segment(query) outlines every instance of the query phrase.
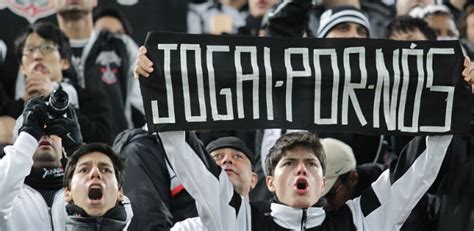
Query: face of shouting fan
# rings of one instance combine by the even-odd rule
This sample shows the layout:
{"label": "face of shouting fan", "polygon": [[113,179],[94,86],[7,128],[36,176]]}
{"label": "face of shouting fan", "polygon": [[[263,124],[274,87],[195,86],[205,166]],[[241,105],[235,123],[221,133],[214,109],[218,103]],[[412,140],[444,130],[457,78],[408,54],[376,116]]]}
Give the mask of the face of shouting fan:
{"label": "face of shouting fan", "polygon": [[123,193],[121,188],[119,188],[118,182],[112,161],[107,155],[99,152],[93,152],[81,156],[78,161],[74,170],[72,178],[69,185],[65,190],[65,198],[66,202],[73,203],[85,210],[88,215],[95,217],[103,216],[107,211],[115,206],[117,202],[123,200]]}
{"label": "face of shouting fan", "polygon": [[271,192],[275,193],[280,202],[294,208],[307,208],[315,204],[320,198],[325,186],[325,179],[323,175],[323,169],[319,160],[312,150],[312,149],[302,146],[296,146],[296,147],[289,149],[279,161],[274,170],[273,175],[267,177],[267,186]]}

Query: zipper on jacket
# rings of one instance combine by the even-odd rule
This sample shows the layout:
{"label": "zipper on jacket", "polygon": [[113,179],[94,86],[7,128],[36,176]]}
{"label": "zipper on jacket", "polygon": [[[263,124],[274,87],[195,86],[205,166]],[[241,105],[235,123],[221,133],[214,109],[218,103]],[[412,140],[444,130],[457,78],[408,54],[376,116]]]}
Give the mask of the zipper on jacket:
{"label": "zipper on jacket", "polygon": [[301,231],[305,231],[306,229],[307,213],[307,209],[303,209],[303,212],[301,222]]}
{"label": "zipper on jacket", "polygon": [[101,226],[103,218],[99,217],[100,218],[96,218],[96,230],[99,231],[101,230]]}
{"label": "zipper on jacket", "polygon": [[[54,225],[52,215],[52,206],[50,207],[48,207],[48,211],[51,224],[51,230],[54,230]],[[53,202],[54,204],[54,201]]]}

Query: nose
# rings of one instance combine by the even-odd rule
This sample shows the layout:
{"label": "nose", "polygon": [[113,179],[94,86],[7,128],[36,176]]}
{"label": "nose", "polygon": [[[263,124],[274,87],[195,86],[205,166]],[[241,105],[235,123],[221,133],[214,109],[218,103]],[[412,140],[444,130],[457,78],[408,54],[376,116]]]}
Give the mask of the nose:
{"label": "nose", "polygon": [[232,160],[231,155],[224,155],[224,156],[221,161],[222,165],[228,164],[232,164]]}
{"label": "nose", "polygon": [[100,171],[98,167],[93,167],[90,173],[89,177],[90,179],[94,179],[95,178],[100,179],[102,178],[101,175]]}
{"label": "nose", "polygon": [[296,171],[296,175],[302,175],[306,176],[307,174],[307,170],[305,164],[302,162],[300,162],[297,167]]}
{"label": "nose", "polygon": [[32,56],[35,60],[40,59],[42,59],[43,58],[43,54],[40,50],[40,48],[37,48],[33,51]]}

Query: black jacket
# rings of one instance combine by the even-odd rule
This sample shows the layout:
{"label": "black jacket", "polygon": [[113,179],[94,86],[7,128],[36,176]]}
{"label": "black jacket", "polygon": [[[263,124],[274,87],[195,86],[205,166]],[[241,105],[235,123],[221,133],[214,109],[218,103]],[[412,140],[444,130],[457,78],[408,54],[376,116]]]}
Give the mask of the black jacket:
{"label": "black jacket", "polygon": [[131,93],[136,90],[133,86],[137,84],[137,80],[132,77],[132,60],[136,52],[135,48],[130,45],[131,39],[127,40],[128,37],[121,37],[107,31],[102,31],[99,33],[93,34],[83,51],[80,64],[75,64],[74,67],[78,73],[78,85],[94,92],[101,92],[105,96],[101,99],[107,101],[111,109],[113,117],[108,118],[113,125],[111,128],[113,138],[120,132],[129,128],[133,125],[132,117],[131,96],[137,97]]}
{"label": "black jacket", "polygon": [[115,151],[121,156],[127,160],[127,167],[124,186],[125,192],[132,202],[132,207],[134,212],[134,216],[128,230],[166,230],[172,227],[175,222],[180,221],[186,218],[197,216],[194,200],[182,187],[181,183],[177,179],[172,169],[167,166],[163,149],[154,136],[150,135],[143,129],[132,129],[124,131],[117,136],[113,146]]}
{"label": "black jacket", "polygon": [[88,216],[86,212],[81,208],[73,204],[69,204],[65,207],[68,214],[66,218],[66,230],[69,231],[118,231],[123,230],[126,226],[127,222],[126,221],[127,215],[123,206],[118,204],[113,208],[106,212],[103,217],[92,217]]}

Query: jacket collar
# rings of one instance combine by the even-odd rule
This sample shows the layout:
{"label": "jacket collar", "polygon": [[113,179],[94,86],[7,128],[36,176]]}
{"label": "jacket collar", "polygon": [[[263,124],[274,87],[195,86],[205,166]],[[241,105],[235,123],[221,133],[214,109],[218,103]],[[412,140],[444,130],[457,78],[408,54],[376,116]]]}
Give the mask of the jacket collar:
{"label": "jacket collar", "polygon": [[66,220],[66,230],[91,230],[100,227],[100,230],[121,230],[125,228],[127,224],[127,214],[123,205],[118,203],[115,207],[106,212],[103,217],[92,217],[87,214],[83,209],[73,204],[66,204],[66,210],[68,214]]}
{"label": "jacket collar", "polygon": [[313,206],[305,209],[294,208],[283,204],[279,202],[275,197],[271,205],[271,215],[274,221],[280,226],[287,229],[296,230],[302,230],[302,224],[306,230],[308,229],[322,224],[326,217],[325,211],[321,205],[325,205],[325,200],[321,200]]}

